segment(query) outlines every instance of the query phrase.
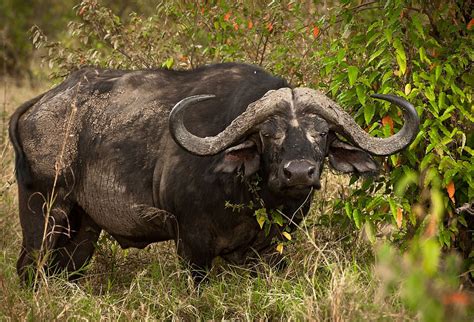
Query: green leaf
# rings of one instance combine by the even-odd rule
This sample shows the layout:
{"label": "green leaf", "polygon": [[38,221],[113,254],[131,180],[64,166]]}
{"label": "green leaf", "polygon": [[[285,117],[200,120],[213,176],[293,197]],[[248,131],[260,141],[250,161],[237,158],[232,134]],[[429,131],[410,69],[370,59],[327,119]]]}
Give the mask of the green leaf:
{"label": "green leaf", "polygon": [[447,63],[444,67],[446,72],[449,76],[453,76],[455,73],[451,65]]}
{"label": "green leaf", "polygon": [[390,43],[392,42],[392,38],[393,32],[390,28],[386,28],[384,31],[385,36],[388,42]]}
{"label": "green leaf", "polygon": [[438,105],[439,109],[441,109],[445,108],[446,93],[444,92],[440,92],[438,96]]}
{"label": "green leaf", "polygon": [[365,224],[365,232],[367,236],[367,237],[371,243],[375,243],[376,239],[375,233],[375,229],[373,224],[371,221],[367,221]]}
{"label": "green leaf", "polygon": [[370,125],[370,123],[375,113],[375,106],[374,104],[370,104],[364,107],[364,118],[367,125]]}
{"label": "green leaf", "polygon": [[[465,227],[468,227],[467,223],[464,217],[462,216],[458,216],[460,217],[457,217],[460,224],[461,224]],[[474,253],[474,250],[473,251]]]}
{"label": "green leaf", "polygon": [[419,53],[420,59],[422,62],[426,62],[427,64],[431,64],[431,61],[426,54],[426,50],[422,47],[419,48]]}
{"label": "green leaf", "polygon": [[357,79],[357,78],[359,71],[358,67],[354,66],[349,66],[348,69],[348,73],[349,85],[352,86],[354,85]]}
{"label": "green leaf", "polygon": [[452,91],[459,96],[463,98],[465,97],[465,95],[463,91],[453,83],[452,82],[451,87]]}
{"label": "green leaf", "polygon": [[394,219],[395,223],[397,219],[397,207],[393,199],[391,198],[388,199],[388,200],[390,208],[390,210]]}
{"label": "green leaf", "polygon": [[411,88],[411,84],[409,83],[408,82],[405,86],[404,92],[407,97],[411,92],[412,90]]}
{"label": "green leaf", "polygon": [[400,39],[399,38],[395,38],[393,44],[394,47],[396,52],[396,59],[399,66],[401,75],[404,75],[406,71],[406,56],[405,51]]}
{"label": "green leaf", "polygon": [[357,228],[360,229],[361,225],[361,214],[360,210],[356,208],[357,209],[354,209],[352,216],[353,216],[354,222]]}
{"label": "green leaf", "polygon": [[263,228],[264,224],[267,220],[267,215],[266,208],[261,208],[257,210],[256,209],[255,214],[256,218],[259,225],[261,229]]}
{"label": "green leaf", "polygon": [[369,62],[368,60],[367,64],[370,64],[371,61],[378,57],[385,51],[385,47],[381,47],[383,48],[379,48],[376,52],[371,55],[370,54]]}
{"label": "green leaf", "polygon": [[338,63],[341,63],[343,60],[345,56],[346,52],[342,47],[338,52],[336,58]]}
{"label": "green leaf", "polygon": [[162,63],[162,68],[170,69],[172,68],[174,64],[174,60],[173,57],[169,57],[166,61]]}
{"label": "green leaf", "polygon": [[399,164],[398,163],[399,158],[397,154],[392,154],[394,155],[390,155],[390,160],[392,165],[395,167]]}
{"label": "green leaf", "polygon": [[365,106],[366,100],[366,94],[363,85],[357,85],[356,88],[356,92],[359,102],[364,106]]}
{"label": "green leaf", "polygon": [[382,78],[382,84],[384,84],[387,80],[391,78],[393,74],[393,71],[391,70],[387,72],[386,72]]}
{"label": "green leaf", "polygon": [[442,69],[441,65],[437,65],[435,69],[435,80],[437,81],[439,78],[441,74],[442,70]]}
{"label": "green leaf", "polygon": [[434,90],[431,86],[426,88],[425,87],[424,93],[426,97],[430,101],[435,101],[436,99],[435,92],[434,94]]}
{"label": "green leaf", "polygon": [[423,38],[421,39],[425,39],[425,36],[424,29],[421,22],[420,18],[418,14],[413,14],[411,18],[412,23],[417,31],[417,33]]}
{"label": "green leaf", "polygon": [[344,207],[346,214],[351,220],[352,218],[352,208],[350,203],[349,202],[345,202]]}
{"label": "green leaf", "polygon": [[281,214],[277,211],[271,210],[272,220],[272,222],[280,226],[283,226],[284,224],[284,220]]}
{"label": "green leaf", "polygon": [[425,273],[430,276],[434,275],[438,271],[439,260],[441,252],[441,249],[438,243],[433,239],[429,239],[424,242],[422,246],[423,260],[423,268]]}

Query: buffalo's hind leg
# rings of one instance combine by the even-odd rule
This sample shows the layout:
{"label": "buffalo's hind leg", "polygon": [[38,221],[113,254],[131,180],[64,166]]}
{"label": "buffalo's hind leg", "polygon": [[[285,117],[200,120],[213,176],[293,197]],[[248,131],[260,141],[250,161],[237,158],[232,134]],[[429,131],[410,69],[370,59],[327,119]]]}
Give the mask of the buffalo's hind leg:
{"label": "buffalo's hind leg", "polygon": [[82,208],[77,205],[71,208],[69,216],[69,231],[65,232],[59,236],[53,257],[53,261],[51,266],[54,270],[59,271],[66,270],[69,274],[69,278],[72,279],[79,277],[83,268],[88,264],[95,250],[96,243],[100,235],[101,229]]}
{"label": "buffalo's hind leg", "polygon": [[47,194],[39,193],[40,189],[31,188],[27,188],[19,183],[19,213],[23,236],[22,245],[19,258],[17,262],[17,272],[21,279],[27,284],[31,284],[37,279],[38,268],[47,268],[49,259],[59,236],[61,225],[65,220],[71,207],[66,203],[57,203],[52,207],[48,207]]}
{"label": "buffalo's hind leg", "polygon": [[70,273],[75,272],[85,266],[93,254],[96,242],[100,233],[100,229],[80,207],[72,205],[58,194],[56,201],[48,210],[48,204],[44,194],[37,192],[33,189],[19,185],[19,210],[23,236],[22,246],[17,264],[17,272],[21,279],[28,285],[35,283],[38,277],[38,269],[42,269],[48,274],[59,272],[65,270]]}

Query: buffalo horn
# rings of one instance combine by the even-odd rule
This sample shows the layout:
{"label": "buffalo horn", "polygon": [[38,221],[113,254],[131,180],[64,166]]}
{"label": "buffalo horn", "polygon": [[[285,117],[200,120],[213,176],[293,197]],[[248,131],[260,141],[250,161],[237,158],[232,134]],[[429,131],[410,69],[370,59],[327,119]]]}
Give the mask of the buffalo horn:
{"label": "buffalo horn", "polygon": [[275,113],[278,108],[285,106],[280,102],[291,101],[292,97],[291,89],[287,88],[281,88],[281,89],[269,91],[260,99],[250,104],[244,112],[233,120],[223,131],[214,136],[201,138],[191,133],[186,129],[183,119],[186,112],[186,108],[192,104],[209,99],[214,98],[214,95],[196,95],[185,98],[176,104],[171,111],[169,118],[169,127],[171,135],[178,144],[190,153],[203,156],[208,155],[214,155],[222,151],[239,140],[250,132],[254,126],[262,122],[269,116]]}
{"label": "buffalo horn", "polygon": [[342,110],[340,106],[322,93],[308,88],[296,88],[294,91],[294,97],[296,101],[296,105],[306,110],[312,110],[328,121],[334,131],[345,137],[358,147],[374,155],[384,156],[393,154],[407,147],[414,139],[418,131],[419,123],[419,118],[414,106],[402,98],[394,95],[376,94],[372,95],[372,97],[390,102],[401,108],[403,111],[405,123],[399,132],[387,138],[377,138],[371,136],[361,128],[349,114]]}

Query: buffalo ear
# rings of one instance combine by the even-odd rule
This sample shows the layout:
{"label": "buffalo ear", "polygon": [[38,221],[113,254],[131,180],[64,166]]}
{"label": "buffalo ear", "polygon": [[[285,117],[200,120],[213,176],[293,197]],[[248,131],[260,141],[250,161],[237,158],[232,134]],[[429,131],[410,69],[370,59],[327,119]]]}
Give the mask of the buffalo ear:
{"label": "buffalo ear", "polygon": [[249,140],[235,146],[229,148],[224,151],[224,155],[222,160],[220,160],[214,170],[216,172],[231,173],[235,172],[239,170],[243,170],[245,176],[250,176],[258,171],[260,164],[260,156],[257,150],[256,144],[252,141]]}
{"label": "buffalo ear", "polygon": [[363,150],[341,141],[339,139],[335,138],[330,145],[328,155],[330,165],[336,170],[346,173],[374,174],[378,171],[379,167],[378,163],[373,158],[371,155]]}

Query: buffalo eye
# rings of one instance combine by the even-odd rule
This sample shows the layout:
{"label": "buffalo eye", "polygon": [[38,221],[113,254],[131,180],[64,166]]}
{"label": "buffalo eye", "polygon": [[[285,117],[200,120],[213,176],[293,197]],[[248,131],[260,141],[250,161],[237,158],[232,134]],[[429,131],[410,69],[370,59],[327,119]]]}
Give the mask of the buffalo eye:
{"label": "buffalo eye", "polygon": [[279,131],[271,132],[262,131],[261,133],[263,137],[278,140],[284,137],[285,136],[284,132]]}
{"label": "buffalo eye", "polygon": [[326,137],[327,136],[327,132],[321,132],[319,133],[321,137]]}

